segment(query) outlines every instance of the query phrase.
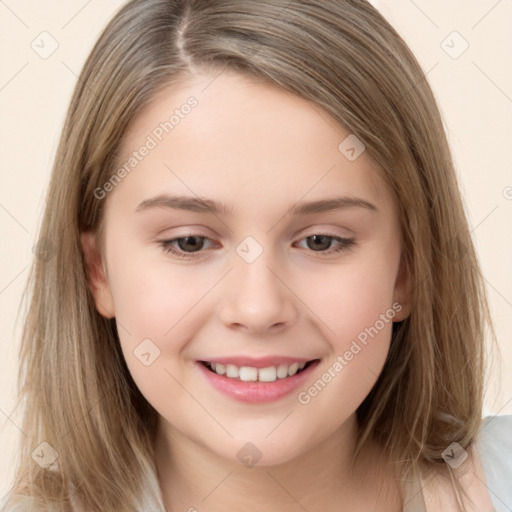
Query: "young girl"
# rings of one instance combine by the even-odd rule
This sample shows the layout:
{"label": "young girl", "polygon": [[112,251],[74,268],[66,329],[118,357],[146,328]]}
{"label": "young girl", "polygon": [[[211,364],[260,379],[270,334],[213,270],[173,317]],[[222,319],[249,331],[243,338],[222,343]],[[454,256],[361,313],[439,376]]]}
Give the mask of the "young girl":
{"label": "young girl", "polygon": [[485,325],[490,326],[484,291],[438,107],[418,63],[397,33],[366,0],[327,1],[131,0],[110,22],[88,58],[74,92],[55,162],[30,285],[31,293],[21,350],[20,401],[24,406],[23,441],[15,482],[3,505],[3,511],[297,511],[503,511],[512,509],[511,417],[482,418]]}

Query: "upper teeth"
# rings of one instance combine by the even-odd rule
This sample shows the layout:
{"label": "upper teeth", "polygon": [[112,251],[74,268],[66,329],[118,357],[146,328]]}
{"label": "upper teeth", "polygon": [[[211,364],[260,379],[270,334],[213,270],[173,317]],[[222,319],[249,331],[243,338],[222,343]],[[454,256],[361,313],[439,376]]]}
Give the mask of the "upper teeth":
{"label": "upper teeth", "polygon": [[282,379],[294,375],[305,367],[306,362],[300,363],[293,363],[289,365],[284,364],[277,366],[272,366],[258,369],[253,367],[240,367],[231,364],[209,363],[212,370],[219,375],[224,375],[229,378],[238,379],[242,381],[254,381],[273,382],[278,378]]}

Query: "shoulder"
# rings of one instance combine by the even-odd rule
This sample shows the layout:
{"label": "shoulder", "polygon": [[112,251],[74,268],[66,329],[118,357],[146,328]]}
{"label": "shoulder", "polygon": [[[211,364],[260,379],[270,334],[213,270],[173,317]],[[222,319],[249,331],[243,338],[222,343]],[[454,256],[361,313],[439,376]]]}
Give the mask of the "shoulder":
{"label": "shoulder", "polygon": [[475,446],[481,461],[486,480],[486,484],[488,488],[494,505],[497,511],[508,511],[512,509],[512,415],[506,415],[504,416],[488,416],[483,418],[480,429],[476,437]]}

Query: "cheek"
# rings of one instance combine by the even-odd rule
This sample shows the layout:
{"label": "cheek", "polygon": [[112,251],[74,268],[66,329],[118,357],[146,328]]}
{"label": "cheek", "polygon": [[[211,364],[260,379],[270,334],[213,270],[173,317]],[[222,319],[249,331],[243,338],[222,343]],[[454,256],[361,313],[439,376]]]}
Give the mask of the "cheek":
{"label": "cheek", "polygon": [[330,339],[336,349],[343,350],[347,343],[378,322],[378,329],[383,331],[383,335],[390,334],[391,330],[391,322],[387,323],[383,327],[380,321],[381,315],[386,314],[394,316],[393,303],[393,288],[395,273],[393,265],[386,265],[377,261],[370,264],[360,264],[360,262],[333,269],[315,282],[316,286],[308,288],[304,286],[306,302],[310,309],[317,313],[322,322],[326,338]]}
{"label": "cheek", "polygon": [[111,277],[111,284],[115,307],[118,332],[123,355],[131,375],[140,391],[160,414],[165,415],[169,406],[169,397],[173,397],[174,410],[186,410],[187,403],[179,383],[185,379],[181,362],[181,354],[186,348],[194,328],[194,314],[199,309],[194,307],[200,300],[207,290],[203,289],[208,282],[200,279],[190,279],[190,275],[169,266],[148,265],[148,261],[138,261],[136,257],[132,257],[126,265],[121,258]]}
{"label": "cheek", "polygon": [[395,310],[384,300],[379,300],[369,295],[366,301],[361,300],[353,315],[340,314],[337,323],[334,314],[330,321],[335,327],[335,334],[325,332],[325,336],[330,346],[330,354],[322,364],[315,380],[309,383],[307,387],[300,390],[297,399],[303,408],[311,414],[315,411],[330,411],[325,420],[324,428],[328,431],[333,431],[353,414],[371,391],[381,373],[389,351]]}
{"label": "cheek", "polygon": [[121,347],[129,370],[139,388],[149,401],[155,404],[161,399],[165,401],[171,392],[179,392],[179,386],[171,375],[181,382],[186,368],[182,367],[182,362],[187,359],[183,354],[188,350],[189,342],[203,320],[209,297],[208,292],[218,280],[218,274],[214,271],[209,273],[187,270],[185,266],[173,264],[162,258],[158,261],[148,261],[148,257],[134,249],[129,258],[124,258],[121,252],[112,251],[112,269],[109,278],[115,306],[116,319]]}
{"label": "cheek", "polygon": [[167,261],[162,257],[155,261],[144,255],[144,251],[139,251],[139,255],[135,250],[129,258],[124,258],[120,255],[113,255],[113,270],[110,281],[115,307],[116,318],[119,323],[125,326],[127,331],[138,338],[151,338],[157,340],[163,340],[169,338],[168,334],[186,318],[208,290],[212,276],[203,276],[197,272],[192,273],[183,266],[177,265]]}
{"label": "cheek", "polygon": [[395,259],[386,260],[378,257],[363,261],[359,260],[353,264],[332,268],[316,281],[317,285],[309,288],[304,287],[307,306],[322,320],[316,322],[330,346],[330,355],[323,366],[323,372],[312,388],[303,390],[305,393],[299,402],[305,404],[311,401],[326,407],[333,403],[339,404],[340,408],[331,416],[334,425],[345,412],[355,410],[370,391],[382,370],[388,353],[392,334],[393,320],[401,306],[393,304],[393,293],[395,273]]}

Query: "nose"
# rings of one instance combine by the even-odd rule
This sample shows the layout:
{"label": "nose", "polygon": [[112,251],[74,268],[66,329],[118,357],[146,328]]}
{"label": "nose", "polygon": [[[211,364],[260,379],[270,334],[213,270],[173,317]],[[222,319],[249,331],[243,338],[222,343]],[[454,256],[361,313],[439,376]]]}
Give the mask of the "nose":
{"label": "nose", "polygon": [[254,334],[278,333],[296,323],[298,316],[297,299],[284,278],[277,269],[272,268],[270,258],[266,258],[266,250],[256,261],[250,263],[240,260],[235,263],[235,267],[224,284],[220,308],[220,317],[225,326]]}

